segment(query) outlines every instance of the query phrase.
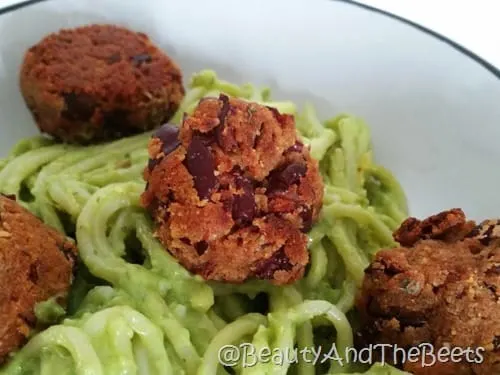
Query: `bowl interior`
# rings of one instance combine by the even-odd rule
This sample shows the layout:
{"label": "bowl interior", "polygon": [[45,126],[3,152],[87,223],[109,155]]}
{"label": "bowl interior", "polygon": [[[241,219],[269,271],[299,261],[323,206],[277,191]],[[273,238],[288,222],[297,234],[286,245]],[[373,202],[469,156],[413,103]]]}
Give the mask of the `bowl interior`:
{"label": "bowl interior", "polygon": [[496,169],[500,154],[497,141],[500,137],[500,82],[497,77],[470,58],[430,35],[395,20],[350,4],[332,1],[278,0],[254,0],[242,9],[241,3],[229,0],[148,0],[128,0],[126,7],[121,0],[101,0],[96,8],[93,0],[53,0],[26,7],[0,16],[0,86],[0,156],[4,155],[19,138],[37,134],[33,121],[24,104],[18,88],[18,72],[24,51],[48,33],[59,29],[88,23],[105,22],[119,24],[144,32],[181,64],[187,82],[193,72],[206,68],[215,69],[221,78],[239,83],[248,82],[271,87],[275,98],[314,103],[323,119],[345,111],[363,117],[372,129],[376,159],[393,171],[407,192],[412,215],[425,216],[449,207],[462,207],[470,217],[477,219],[498,216],[496,188],[500,183],[500,174]]}

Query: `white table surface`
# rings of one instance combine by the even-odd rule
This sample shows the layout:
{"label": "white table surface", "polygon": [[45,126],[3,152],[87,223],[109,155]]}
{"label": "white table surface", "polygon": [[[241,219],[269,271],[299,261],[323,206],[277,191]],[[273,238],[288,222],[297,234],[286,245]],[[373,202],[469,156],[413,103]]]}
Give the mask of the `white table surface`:
{"label": "white table surface", "polygon": [[[378,8],[405,18],[434,31],[452,40],[495,66],[500,69],[500,21],[500,0],[358,0],[358,2]],[[0,0],[0,8],[22,2],[24,0]],[[307,1],[320,1],[318,0],[303,0]]]}

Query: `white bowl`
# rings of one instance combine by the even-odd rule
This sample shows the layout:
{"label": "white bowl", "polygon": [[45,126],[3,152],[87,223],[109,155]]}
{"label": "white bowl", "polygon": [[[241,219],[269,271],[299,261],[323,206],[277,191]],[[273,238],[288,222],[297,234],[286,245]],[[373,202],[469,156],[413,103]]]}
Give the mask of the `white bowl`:
{"label": "white bowl", "polygon": [[275,97],[299,102],[312,101],[324,118],[340,112],[349,112],[362,117],[371,125],[377,160],[394,172],[408,194],[412,215],[423,216],[451,207],[462,207],[472,219],[500,216],[500,199],[497,195],[500,177],[497,167],[500,157],[500,83],[498,70],[479,63],[462,51],[423,31],[388,16],[346,2],[313,0],[254,0],[250,2],[222,0],[54,0],[21,7],[0,15],[0,155],[4,155],[19,138],[38,133],[18,89],[18,71],[24,51],[48,33],[66,27],[95,22],[116,23],[145,32],[179,62],[187,78],[194,72],[204,68],[213,68],[224,79],[240,83],[248,81],[272,87]]}

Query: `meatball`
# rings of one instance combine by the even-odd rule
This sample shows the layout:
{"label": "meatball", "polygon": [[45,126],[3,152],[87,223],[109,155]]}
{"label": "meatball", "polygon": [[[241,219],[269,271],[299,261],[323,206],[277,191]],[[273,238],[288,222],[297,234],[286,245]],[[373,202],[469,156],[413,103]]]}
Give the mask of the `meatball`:
{"label": "meatball", "polygon": [[72,280],[73,270],[77,254],[76,247],[57,231],[48,227],[37,218],[8,197],[0,195],[0,286],[0,363],[4,361],[9,353],[15,350],[23,344],[36,324],[34,312],[35,305],[52,297],[63,305]]}
{"label": "meatball", "polygon": [[41,132],[49,134],[60,140],[72,143],[87,143],[108,140],[138,133],[155,128],[169,120],[177,110],[184,95],[181,72],[176,63],[156,47],[145,34],[131,31],[121,27],[109,25],[92,25],[73,29],[65,29],[46,37],[27,51],[20,73],[20,85],[22,94]]}
{"label": "meatball", "polygon": [[309,149],[298,140],[293,116],[280,114],[276,109],[222,95],[218,98],[203,98],[192,115],[184,118],[180,129],[167,124],[154,135],[149,145],[150,162],[145,171],[147,186],[142,196],[142,203],[154,217],[157,225],[156,234],[165,247],[189,270],[207,279],[237,283],[253,278],[270,280],[276,284],[287,284],[302,277],[308,258],[306,233],[318,217],[322,205],[323,185],[317,162],[310,157]]}
{"label": "meatball", "polygon": [[[356,303],[363,322],[360,334],[361,344],[374,343],[392,344],[407,349],[426,343],[433,345],[434,351],[428,358],[424,358],[426,365],[415,361],[404,363],[404,369],[415,374],[500,374],[500,221],[488,220],[477,225],[472,221],[467,221],[461,209],[452,209],[421,221],[414,218],[407,219],[393,235],[402,247],[380,251],[366,272],[361,295]],[[462,348],[464,356],[456,358],[447,357],[431,366],[433,356],[445,347],[452,348]]]}

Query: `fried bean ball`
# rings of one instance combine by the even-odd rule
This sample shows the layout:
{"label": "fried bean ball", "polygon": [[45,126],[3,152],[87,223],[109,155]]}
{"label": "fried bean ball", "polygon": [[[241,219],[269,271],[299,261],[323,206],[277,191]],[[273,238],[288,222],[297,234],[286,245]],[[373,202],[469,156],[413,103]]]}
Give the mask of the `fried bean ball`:
{"label": "fried bean ball", "polygon": [[277,284],[291,283],[303,276],[308,257],[306,233],[318,217],[322,205],[323,185],[317,162],[311,158],[308,148],[298,140],[293,116],[280,114],[276,109],[222,95],[218,98],[204,98],[192,114],[184,118],[180,129],[170,125],[163,126],[152,139],[149,145],[150,162],[145,172],[147,187],[142,196],[142,203],[151,213],[157,224],[156,234],[165,247],[189,270],[209,280],[240,283],[248,279],[265,279]]}
{"label": "fried bean ball", "polygon": [[34,309],[36,304],[53,297],[63,306],[72,281],[74,266],[77,254],[75,246],[60,233],[44,224],[37,218],[19,205],[11,198],[0,195],[0,345],[0,363],[6,360],[8,354],[17,349],[26,341],[36,324]]}
{"label": "fried bean ball", "polygon": [[153,44],[147,35],[111,25],[91,25],[72,29],[65,29],[49,35],[28,50],[25,55],[20,74],[20,85],[22,94],[41,132],[49,134],[62,141],[74,143],[89,143],[110,140],[146,131],[160,126],[174,115],[184,95],[181,71],[175,62]]}
{"label": "fried bean ball", "polygon": [[[363,324],[360,334],[361,343],[381,343],[395,345],[407,349],[428,343],[435,349],[422,361],[406,361],[404,369],[418,375],[500,374],[500,220],[487,220],[478,225],[472,221],[467,221],[462,209],[453,209],[428,218],[422,221],[412,218],[406,220],[393,236],[401,245],[397,248],[380,251],[366,272],[361,295],[357,303]],[[454,360],[441,348],[458,349]],[[443,360],[435,360],[434,365],[428,366],[441,350]]]}

